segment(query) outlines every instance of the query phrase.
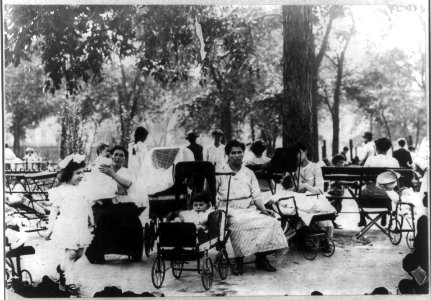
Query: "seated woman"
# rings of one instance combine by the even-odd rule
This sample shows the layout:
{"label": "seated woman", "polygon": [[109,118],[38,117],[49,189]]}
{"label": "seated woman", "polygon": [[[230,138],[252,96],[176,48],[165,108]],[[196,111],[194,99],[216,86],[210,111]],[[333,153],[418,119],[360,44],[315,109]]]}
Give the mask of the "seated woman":
{"label": "seated woman", "polygon": [[105,203],[98,212],[94,210],[98,204],[93,205],[93,213],[98,213],[98,217],[95,216],[96,226],[95,235],[91,245],[86,251],[86,255],[90,262],[95,263],[104,263],[104,254],[114,253],[117,254],[126,254],[132,257],[133,261],[139,261],[142,259],[143,243],[143,235],[142,224],[138,217],[143,212],[143,208],[138,208],[133,201],[128,196],[128,191],[132,185],[132,180],[133,176],[123,166],[127,160],[128,151],[123,147],[118,145],[111,148],[112,161],[112,165],[100,165],[99,170],[110,177],[117,183],[118,187],[117,195],[112,200],[110,204]]}
{"label": "seated woman", "polygon": [[[323,194],[324,190],[324,181],[321,168],[315,163],[309,161],[308,157],[311,147],[307,143],[300,142],[296,146],[298,169],[295,174],[295,182],[297,182],[299,177],[298,192],[309,192],[313,194]],[[328,235],[331,239],[333,237],[333,233],[334,227],[331,221],[322,221],[318,224],[326,229]]]}
{"label": "seated woman", "polygon": [[[217,176],[217,207],[224,210],[228,204],[228,226],[231,231],[231,240],[236,259],[235,257],[237,267],[236,273],[243,274],[243,262],[244,256],[255,254],[256,256],[255,264],[258,269],[273,272],[277,269],[271,265],[267,259],[266,255],[276,250],[287,248],[287,242],[278,220],[272,217],[273,211],[265,209],[262,203],[261,194],[256,176],[251,170],[243,166],[243,157],[245,148],[244,144],[236,140],[232,140],[225,145],[225,151],[228,158],[228,163],[217,169],[217,172],[226,173],[235,173],[230,182],[230,191],[228,195],[229,185],[229,176]],[[229,199],[228,203],[225,202]]]}

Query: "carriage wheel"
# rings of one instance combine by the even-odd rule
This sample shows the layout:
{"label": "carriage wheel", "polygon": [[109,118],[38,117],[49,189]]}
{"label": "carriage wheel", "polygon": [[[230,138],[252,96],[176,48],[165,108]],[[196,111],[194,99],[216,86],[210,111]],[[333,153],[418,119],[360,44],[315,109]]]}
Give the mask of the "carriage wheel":
{"label": "carriage wheel", "polygon": [[314,260],[317,255],[318,249],[319,251],[318,246],[313,239],[306,239],[303,243],[302,252],[303,250],[303,256],[308,260]]}
{"label": "carriage wheel", "polygon": [[[5,265],[6,263],[5,267],[8,267],[10,269],[10,273],[11,277],[15,275],[15,270],[13,262],[11,258],[5,258]],[[6,268],[5,269],[6,271]]]}
{"label": "carriage wheel", "polygon": [[213,265],[212,261],[210,257],[207,257],[202,265],[201,273],[202,283],[204,287],[205,290],[209,290],[211,287],[213,280]]}
{"label": "carriage wheel", "polygon": [[147,224],[145,224],[144,231],[144,246],[145,254],[148,258],[150,255],[151,247],[151,243],[152,237],[150,231],[150,226]]}
{"label": "carriage wheel", "polygon": [[[330,238],[328,237],[324,237],[321,241],[321,247],[320,247],[322,251],[321,252],[323,256],[328,257],[332,256],[334,254],[335,250],[335,245],[334,241]],[[328,251],[323,251],[322,245],[323,243],[323,247],[328,247]]]}
{"label": "carriage wheel", "polygon": [[178,279],[180,278],[183,270],[184,265],[184,261],[171,261],[170,264],[171,262],[172,273],[175,278]]}
{"label": "carriage wheel", "polygon": [[31,286],[33,282],[32,279],[32,277],[29,271],[27,270],[22,270],[20,274],[21,278],[21,281],[24,285]]}
{"label": "carriage wheel", "polygon": [[221,249],[218,253],[216,259],[216,263],[218,267],[218,272],[220,276],[221,279],[223,280],[227,278],[229,269],[229,260],[228,255],[226,249]]}
{"label": "carriage wheel", "polygon": [[155,259],[153,264],[151,273],[152,277],[152,280],[154,287],[159,288],[162,286],[165,276],[166,269],[165,267],[165,263],[163,259],[160,255],[157,255]]}
{"label": "carriage wheel", "polygon": [[415,237],[413,231],[409,231],[408,233],[407,231],[406,238],[406,243],[409,248],[410,249],[414,249],[414,239]]}
{"label": "carriage wheel", "polygon": [[388,230],[390,239],[393,245],[397,245],[401,242],[402,236],[401,225],[399,221],[394,217],[390,221]]}
{"label": "carriage wheel", "polygon": [[150,238],[151,236],[150,243],[150,250],[153,251],[156,238],[156,224],[154,220],[151,220],[150,223],[149,227],[150,231]]}

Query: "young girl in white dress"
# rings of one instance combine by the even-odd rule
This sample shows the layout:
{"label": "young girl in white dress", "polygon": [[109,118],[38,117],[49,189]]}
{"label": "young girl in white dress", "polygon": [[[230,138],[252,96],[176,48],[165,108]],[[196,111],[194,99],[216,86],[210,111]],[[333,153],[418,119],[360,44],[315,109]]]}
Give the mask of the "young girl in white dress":
{"label": "young girl in white dress", "polygon": [[68,291],[73,294],[77,294],[79,289],[75,286],[74,269],[74,263],[83,255],[85,247],[91,243],[92,237],[90,227],[94,223],[92,210],[83,190],[81,188],[80,183],[84,175],[85,159],[84,155],[74,154],[67,157],[59,163],[61,170],[59,181],[61,185],[48,191],[50,200],[53,204],[50,213],[48,229],[45,238],[48,239],[52,236],[53,242],[57,248],[64,249],[64,261],[57,266],[57,271],[60,275],[60,289]]}

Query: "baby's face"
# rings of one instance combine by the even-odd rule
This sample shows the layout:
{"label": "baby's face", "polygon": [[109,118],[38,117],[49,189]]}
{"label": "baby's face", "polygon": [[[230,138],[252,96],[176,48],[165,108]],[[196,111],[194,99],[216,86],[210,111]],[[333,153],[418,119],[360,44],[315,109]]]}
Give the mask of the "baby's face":
{"label": "baby's face", "polygon": [[207,204],[204,202],[194,202],[193,205],[193,210],[197,212],[205,212],[208,208],[208,204]]}
{"label": "baby's face", "polygon": [[99,155],[100,156],[108,158],[110,158],[111,154],[110,155],[110,150],[109,148],[105,148]]}

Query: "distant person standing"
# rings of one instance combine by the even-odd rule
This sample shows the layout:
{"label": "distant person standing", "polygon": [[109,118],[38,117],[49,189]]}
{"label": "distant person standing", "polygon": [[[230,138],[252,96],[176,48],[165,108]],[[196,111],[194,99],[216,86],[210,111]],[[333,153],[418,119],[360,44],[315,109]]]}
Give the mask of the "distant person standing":
{"label": "distant person standing", "polygon": [[132,175],[136,180],[136,176],[137,177],[142,164],[145,158],[148,154],[148,151],[146,147],[145,142],[148,136],[149,132],[144,127],[140,126],[136,128],[134,135],[134,143],[130,143],[128,147],[128,154],[129,152],[128,160],[128,164],[127,166]]}
{"label": "distant person standing", "polygon": [[11,169],[12,164],[16,161],[17,158],[15,154],[12,149],[9,148],[8,144],[5,144],[4,151],[4,155],[5,165],[6,169]]}
{"label": "distant person standing", "polygon": [[30,163],[38,162],[39,158],[35,153],[33,148],[29,147],[28,147],[25,152],[26,155],[24,156],[23,160]]}
{"label": "distant person standing", "polygon": [[398,160],[400,167],[407,168],[411,168],[413,163],[412,157],[409,151],[405,148],[406,144],[406,140],[403,138],[401,138],[397,140],[398,146],[399,144],[399,149],[395,150],[393,153],[393,157]]}
{"label": "distant person standing", "polygon": [[223,164],[225,161],[225,147],[222,143],[221,141],[224,135],[223,131],[219,129],[215,129],[212,133],[212,135],[214,139],[214,143],[204,149],[204,160],[209,161],[215,165],[215,166],[219,166]]}
{"label": "distant person standing", "polygon": [[202,161],[203,159],[203,147],[200,145],[196,143],[196,139],[200,136],[194,132],[189,132],[186,137],[186,141],[187,139],[190,143],[190,145],[186,147],[191,150],[193,153],[196,162],[197,161]]}
{"label": "distant person standing", "polygon": [[345,158],[346,162],[348,159],[347,157],[349,149],[346,145],[344,148],[343,146],[343,151],[339,154],[341,155]]}
{"label": "distant person standing", "polygon": [[363,136],[365,145],[364,146],[365,150],[363,159],[362,159],[360,164],[363,165],[367,160],[369,158],[376,155],[376,153],[375,144],[373,140],[373,136],[371,132],[365,132]]}

